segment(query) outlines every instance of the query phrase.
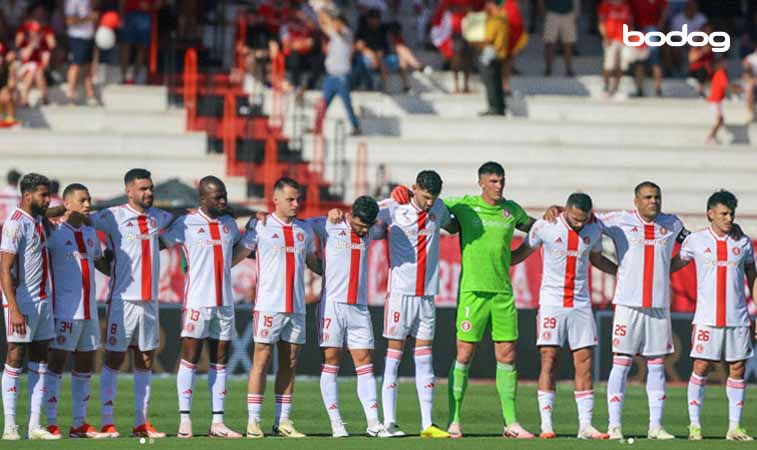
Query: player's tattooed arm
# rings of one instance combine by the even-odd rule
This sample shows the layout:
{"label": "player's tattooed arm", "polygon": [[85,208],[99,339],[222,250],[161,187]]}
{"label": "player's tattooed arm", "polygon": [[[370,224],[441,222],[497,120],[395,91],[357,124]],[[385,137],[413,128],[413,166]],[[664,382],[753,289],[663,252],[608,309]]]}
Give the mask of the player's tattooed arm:
{"label": "player's tattooed arm", "polygon": [[519,264],[527,258],[539,248],[538,246],[534,247],[529,246],[525,240],[524,240],[518,248],[511,253],[511,266]]}
{"label": "player's tattooed arm", "polygon": [[449,222],[442,227],[444,230],[451,234],[455,234],[460,232],[460,227],[459,223],[456,218],[453,217]]}
{"label": "player's tattooed arm", "polygon": [[320,276],[324,275],[323,274],[323,265],[322,261],[315,252],[311,253],[308,253],[306,257],[306,264],[309,269],[313,272]]}
{"label": "player's tattooed arm", "polygon": [[682,269],[691,262],[690,261],[681,257],[680,253],[675,255],[671,261],[670,273],[674,273]]}
{"label": "player's tattooed arm", "polygon": [[525,233],[529,232],[536,221],[537,220],[531,217],[528,217],[527,221],[516,226],[517,229]]}
{"label": "player's tattooed arm", "polygon": [[233,250],[232,259],[232,268],[238,264],[253,253],[254,250],[249,248],[241,243],[235,246]]}
{"label": "player's tattooed arm", "polygon": [[95,261],[95,268],[100,272],[107,276],[111,276],[111,271],[110,260],[105,257],[103,257],[96,260]]}
{"label": "player's tattooed arm", "polygon": [[601,252],[590,252],[590,261],[592,265],[601,271],[608,274],[612,275],[616,275],[617,271],[617,264],[603,255]]}

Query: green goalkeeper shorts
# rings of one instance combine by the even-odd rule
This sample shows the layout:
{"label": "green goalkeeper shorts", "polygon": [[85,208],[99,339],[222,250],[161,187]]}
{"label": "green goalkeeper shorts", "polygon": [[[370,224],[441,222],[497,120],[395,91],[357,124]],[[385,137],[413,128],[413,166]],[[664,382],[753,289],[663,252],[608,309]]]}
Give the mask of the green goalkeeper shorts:
{"label": "green goalkeeper shorts", "polygon": [[518,321],[514,298],[509,294],[490,292],[477,292],[460,292],[457,310],[457,339],[466,342],[480,342],[487,327],[491,323],[492,340],[496,342],[505,341],[515,341],[518,337]]}

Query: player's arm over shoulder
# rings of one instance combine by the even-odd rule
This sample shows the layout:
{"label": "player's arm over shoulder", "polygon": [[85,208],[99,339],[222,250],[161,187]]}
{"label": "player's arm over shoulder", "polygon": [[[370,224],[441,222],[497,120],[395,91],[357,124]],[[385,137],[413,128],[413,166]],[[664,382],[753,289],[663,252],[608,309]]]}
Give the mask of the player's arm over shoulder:
{"label": "player's arm over shoulder", "polygon": [[513,201],[508,201],[505,207],[513,216],[515,220],[515,225],[517,229],[523,232],[528,233],[536,222],[536,219],[530,217],[524,209],[517,203]]}
{"label": "player's arm over shoulder", "polygon": [[188,216],[184,215],[177,218],[165,232],[160,235],[160,249],[170,248],[176,245],[184,243],[186,240],[186,233],[187,227],[186,223]]}

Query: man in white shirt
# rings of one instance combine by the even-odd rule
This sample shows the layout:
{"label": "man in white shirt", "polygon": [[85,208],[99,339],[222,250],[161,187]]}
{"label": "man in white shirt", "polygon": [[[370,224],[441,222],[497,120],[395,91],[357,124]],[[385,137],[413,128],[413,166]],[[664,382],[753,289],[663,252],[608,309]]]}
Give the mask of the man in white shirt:
{"label": "man in white shirt", "polygon": [[689,425],[689,440],[702,440],[700,416],[710,367],[713,362],[724,361],[730,366],[726,389],[729,406],[729,427],[725,438],[729,440],[750,441],[754,439],[739,425],[745,397],[745,374],[746,363],[753,355],[751,323],[746,302],[745,277],[753,296],[757,289],[754,250],[751,237],[733,232],[737,199],[732,193],[722,190],[711,195],[707,203],[707,217],[710,222],[710,228],[693,233],[687,237],[681,248],[682,265],[695,260],[697,279],[697,300],[696,311],[692,325],[692,345],[693,371],[688,384]]}
{"label": "man in white shirt", "polygon": [[273,199],[275,210],[264,223],[253,219],[246,226],[245,243],[251,244],[246,251],[234,257],[247,257],[254,249],[258,266],[258,286],[253,315],[254,342],[253,364],[249,374],[248,393],[248,415],[247,438],[260,438],[264,436],[260,424],[267,375],[273,354],[273,345],[277,346],[279,358],[275,384],[276,404],[273,434],[293,438],[306,436],[295,429],[290,418],[296,368],[300,349],[305,342],[305,267],[318,274],[322,275],[322,264],[315,251],[313,231],[308,223],[296,218],[300,208],[301,187],[294,179],[284,177],[275,182]]}
{"label": "man in white shirt", "polygon": [[108,436],[99,432],[86,421],[87,406],[90,395],[90,381],[95,368],[95,354],[100,345],[100,328],[96,300],[95,269],[105,274],[110,275],[110,266],[105,258],[95,229],[82,223],[82,217],[89,217],[91,200],[88,189],[83,185],[76,183],[65,188],[63,192],[63,205],[67,212],[60,224],[52,231],[48,245],[53,270],[55,274],[53,282],[55,292],[54,313],[56,336],[51,345],[45,383],[45,403],[47,418],[47,430],[53,434],[61,435],[57,420],[58,407],[60,400],[60,383],[69,355],[73,353],[74,359],[71,381],[73,420],[68,434],[69,438],[102,438]]}
{"label": "man in white shirt", "polygon": [[602,255],[602,237],[604,225],[593,217],[591,197],[583,193],[574,193],[569,196],[563,214],[554,222],[539,219],[531,229],[525,242],[512,253],[511,265],[518,264],[540,247],[544,247],[542,277],[537,318],[537,346],[541,354],[541,371],[538,384],[538,400],[541,419],[541,439],[552,439],[556,437],[552,424],[552,414],[555,396],[555,374],[559,351],[567,339],[572,352],[575,370],[575,397],[579,418],[578,439],[607,439],[608,435],[597,431],[592,425],[594,398],[591,368],[594,348],[598,340],[591,302],[589,280],[590,263],[604,272],[614,275],[617,269],[616,265]]}
{"label": "man in white shirt", "polygon": [[309,220],[315,233],[319,237],[324,265],[324,280],[318,315],[320,345],[324,356],[320,384],[323,401],[331,422],[333,437],[349,437],[341,417],[337,381],[342,352],[345,342],[352,357],[357,374],[358,396],[363,407],[367,422],[366,435],[373,437],[389,437],[378,417],[377,393],[372,361],[372,351],[374,347],[373,329],[368,303],[368,253],[371,239],[383,237],[381,232],[371,233],[379,211],[378,205],[372,197],[364,196],[355,199],[350,213],[346,217],[328,221],[324,216]]}
{"label": "man in white shirt", "polygon": [[233,299],[231,283],[231,268],[234,262],[240,262],[242,257],[234,258],[234,254],[241,254],[245,248],[251,249],[253,245],[244,242],[235,221],[228,213],[227,194],[225,184],[215,176],[205,176],[198,185],[200,207],[197,212],[179,217],[161,237],[161,242],[167,247],[182,245],[187,264],[183,305],[181,362],[177,376],[177,387],[181,420],[178,433],[178,438],[189,438],[193,436],[190,412],[192,403],[196,367],[202,352],[203,342],[207,340],[210,356],[208,386],[211,393],[212,421],[209,436],[219,438],[242,438],[241,434],[230,429],[223,423],[227,376],[226,367],[229,357],[231,339],[235,336]]}
{"label": "man in white shirt", "polygon": [[98,106],[95,96],[91,64],[93,60],[95,29],[99,14],[93,7],[93,0],[65,0],[65,15],[70,53],[70,64],[67,76],[67,96],[70,103],[76,103],[77,95],[76,88],[80,72],[83,72],[84,84],[88,106]]}
{"label": "man in white shirt", "polygon": [[24,359],[28,354],[28,388],[30,396],[28,437],[32,440],[51,440],[60,439],[60,435],[53,435],[40,425],[40,417],[44,393],[44,376],[47,366],[48,343],[55,336],[51,305],[53,300],[46,229],[49,225],[44,217],[50,201],[49,180],[44,176],[30,172],[20,181],[21,202],[4,224],[2,238],[0,242],[0,283],[2,287],[4,316],[6,329],[7,349],[4,372],[2,378],[2,395],[5,418],[3,440],[17,440],[21,439],[15,419],[17,398],[20,388],[20,379]]}

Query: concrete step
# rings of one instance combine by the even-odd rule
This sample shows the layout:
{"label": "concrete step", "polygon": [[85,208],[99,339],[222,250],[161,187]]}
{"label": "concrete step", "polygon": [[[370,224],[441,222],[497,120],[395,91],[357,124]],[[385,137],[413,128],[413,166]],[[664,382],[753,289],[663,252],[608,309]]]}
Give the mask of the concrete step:
{"label": "concrete step", "polygon": [[175,158],[203,158],[207,153],[207,141],[205,133],[157,134],[142,133],[138,134],[126,134],[110,132],[91,133],[87,132],[68,132],[33,130],[23,129],[0,133],[0,156],[7,157],[20,154],[42,158],[57,158],[64,162],[68,154],[86,155],[94,159],[108,155],[114,155],[126,158],[153,158],[157,156]]}
{"label": "concrete step", "polygon": [[[112,84],[103,86],[96,86],[96,93],[106,110],[131,111],[151,111],[156,112],[168,110],[167,86],[144,86]],[[48,96],[51,104],[62,106],[68,104],[63,85],[49,87]],[[39,103],[40,97],[39,91],[35,89],[30,93],[30,103],[34,105]],[[79,98],[83,98],[84,94],[80,91]]]}
{"label": "concrete step", "polygon": [[48,106],[40,108],[21,109],[19,117],[25,128],[46,128],[58,131],[71,132],[109,132],[135,134],[145,134],[149,133],[164,134],[176,134],[184,132],[186,125],[186,113],[181,110],[147,111],[131,110],[115,110],[98,107],[74,106]]}

